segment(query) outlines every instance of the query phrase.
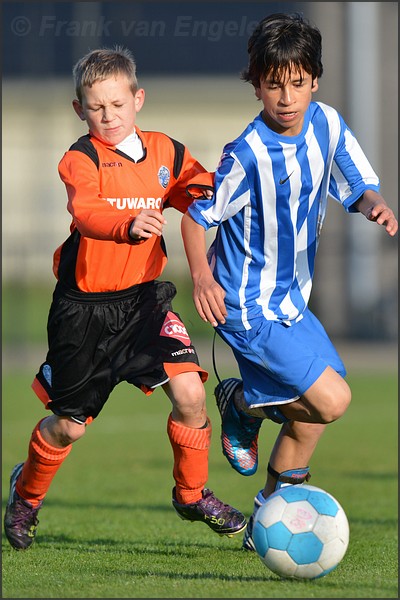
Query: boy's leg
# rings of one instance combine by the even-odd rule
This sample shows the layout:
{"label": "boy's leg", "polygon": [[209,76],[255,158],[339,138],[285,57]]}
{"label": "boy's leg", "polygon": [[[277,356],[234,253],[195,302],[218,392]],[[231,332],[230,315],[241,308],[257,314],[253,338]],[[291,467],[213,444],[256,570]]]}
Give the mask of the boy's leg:
{"label": "boy's leg", "polygon": [[273,475],[273,471],[280,473],[292,469],[302,467],[309,464],[319,440],[325,430],[326,425],[304,423],[292,421],[283,425],[279,433],[271,453],[269,463],[272,468],[268,472],[266,483],[263,492],[265,498],[275,491],[278,482],[277,477]]}
{"label": "boy's leg", "polygon": [[221,382],[215,391],[217,403],[222,419],[222,439],[223,452],[233,468],[243,475],[251,475],[257,469],[257,436],[263,417],[282,424],[291,420],[307,423],[328,423],[340,417],[348,407],[351,397],[350,389],[344,379],[346,371],[342,361],[322,325],[308,309],[300,321],[287,328],[276,322],[261,320],[257,328],[248,332],[230,332],[219,328],[218,332],[234,353],[244,384],[238,379],[228,379]]}
{"label": "boy's leg", "polygon": [[224,380],[215,388],[215,394],[217,405],[221,415],[221,439],[223,453],[232,467],[242,475],[252,475],[257,470],[258,462],[258,435],[263,419],[268,419],[281,424],[294,420],[300,422],[311,424],[325,424],[340,418],[347,408],[351,399],[351,393],[348,385],[341,375],[328,366],[325,370],[299,399],[281,406],[272,405],[249,409],[244,399],[243,390],[243,382],[239,379],[232,378]]}
{"label": "boy's leg", "polygon": [[284,405],[281,410],[288,418],[305,423],[330,423],[340,418],[346,412],[351,400],[351,391],[345,379],[330,366],[327,366],[320,376],[314,381],[298,400]]}
{"label": "boy's leg", "polygon": [[204,415],[205,394],[203,385],[197,373],[182,373],[173,378],[165,391],[173,402],[173,411],[168,417],[167,431],[173,451],[174,459],[173,475],[175,480],[175,486],[173,490],[173,505],[179,516],[183,519],[193,521],[203,521],[218,534],[231,536],[242,531],[246,525],[245,517],[239,511],[228,505],[223,503],[215,497],[212,491],[205,488],[208,477],[208,458],[211,435],[211,424],[207,416],[205,422],[197,427],[192,425],[197,421],[196,414]]}
{"label": "boy's leg", "polygon": [[173,476],[175,481],[175,497],[178,502],[182,504],[187,504],[199,501],[208,478],[208,455],[211,436],[211,424],[208,419],[203,428],[196,428],[188,427],[173,420],[172,415],[169,415],[167,426],[167,430],[174,456]]}
{"label": "boy's leg", "polygon": [[318,442],[326,426],[321,424],[311,424],[292,421],[283,425],[273,448],[268,466],[268,474],[264,489],[259,491],[254,500],[254,506],[253,513],[249,520],[247,529],[244,535],[243,548],[247,550],[255,550],[252,538],[252,528],[255,515],[258,509],[273,492],[287,485],[296,485],[304,483],[310,479],[309,467],[303,465],[308,465]]}
{"label": "boy's leg", "polygon": [[62,448],[55,447],[47,442],[42,435],[40,427],[44,419],[42,419],[33,430],[29,445],[28,456],[26,461],[15,466],[11,474],[10,483],[10,492],[4,519],[4,525],[6,536],[13,548],[18,550],[30,548],[34,540],[38,522],[37,515],[54,476],[72,448],[72,444]]}

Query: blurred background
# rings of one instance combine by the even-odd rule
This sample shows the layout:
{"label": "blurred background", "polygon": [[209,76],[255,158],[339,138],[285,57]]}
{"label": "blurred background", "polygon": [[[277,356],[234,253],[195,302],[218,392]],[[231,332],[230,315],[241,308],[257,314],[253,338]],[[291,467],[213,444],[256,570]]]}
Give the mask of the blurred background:
{"label": "blurred background", "polygon": [[[223,145],[237,136],[261,109],[250,84],[240,81],[240,71],[247,65],[247,41],[257,22],[272,12],[301,12],[319,27],[322,33],[324,71],[316,98],[338,109],[356,135],[381,180],[381,192],[398,216],[398,2],[389,2],[93,2],[6,2],[2,2],[3,112],[3,343],[6,357],[27,361],[31,347],[46,343],[46,320],[53,286],[52,257],[55,248],[68,236],[70,219],[66,209],[66,192],[56,169],[63,154],[78,137],[86,133],[85,125],[76,117],[71,104],[74,97],[72,65],[90,49],[119,44],[129,47],[136,59],[139,84],[146,92],[146,102],[136,121],[141,129],[160,130],[187,145],[194,156],[210,171],[216,168]],[[362,346],[366,339],[385,346],[391,365],[397,364],[398,238],[392,239],[380,227],[366,221],[361,215],[349,215],[331,198],[320,243],[311,306],[336,342],[354,341]],[[189,273],[180,237],[180,213],[167,211],[168,226],[165,235],[170,261],[164,276],[173,278],[182,294],[180,312],[198,336],[211,336],[210,328],[204,329],[192,307]],[[44,356],[34,357],[38,367]]]}

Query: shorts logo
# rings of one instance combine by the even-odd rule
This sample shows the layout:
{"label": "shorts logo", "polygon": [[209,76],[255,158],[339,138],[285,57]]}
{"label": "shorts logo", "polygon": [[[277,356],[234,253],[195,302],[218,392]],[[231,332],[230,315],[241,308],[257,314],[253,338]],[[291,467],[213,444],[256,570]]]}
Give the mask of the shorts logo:
{"label": "shorts logo", "polygon": [[51,386],[52,382],[52,370],[50,366],[46,363],[45,363],[42,368],[42,373],[45,379],[50,386]]}
{"label": "shorts logo", "polygon": [[175,352],[171,352],[171,356],[176,357],[176,356],[180,356],[186,354],[195,354],[195,352],[193,348],[185,348]]}
{"label": "shorts logo", "polygon": [[158,175],[158,179],[161,186],[165,189],[166,189],[169,183],[170,179],[170,172],[168,168],[164,166],[159,167]]}
{"label": "shorts logo", "polygon": [[175,314],[170,311],[167,314],[161,329],[160,335],[164,337],[174,338],[179,340],[186,346],[192,345],[186,329],[182,322],[177,318]]}

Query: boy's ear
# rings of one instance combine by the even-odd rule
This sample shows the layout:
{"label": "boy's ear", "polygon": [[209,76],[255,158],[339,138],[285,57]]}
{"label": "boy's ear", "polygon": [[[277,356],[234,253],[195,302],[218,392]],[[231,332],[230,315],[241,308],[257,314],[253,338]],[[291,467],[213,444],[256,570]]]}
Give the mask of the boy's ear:
{"label": "boy's ear", "polygon": [[315,78],[312,83],[312,89],[311,87],[312,92],[316,92],[317,91],[319,86],[318,82],[318,78]]}
{"label": "boy's ear", "polygon": [[135,94],[135,106],[136,112],[140,111],[144,103],[145,97],[145,92],[143,88],[139,88]]}
{"label": "boy's ear", "polygon": [[74,110],[78,116],[81,120],[85,121],[85,118],[84,113],[82,107],[80,103],[77,99],[74,99],[72,103]]}

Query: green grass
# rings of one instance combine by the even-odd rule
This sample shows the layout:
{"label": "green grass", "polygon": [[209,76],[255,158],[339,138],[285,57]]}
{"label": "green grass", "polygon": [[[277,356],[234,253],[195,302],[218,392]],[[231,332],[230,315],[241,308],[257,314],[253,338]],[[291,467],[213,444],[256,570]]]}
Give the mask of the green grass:
{"label": "green grass", "polygon": [[[339,567],[322,579],[313,581],[282,581],[265,567],[256,555],[241,550],[241,536],[231,539],[218,537],[203,524],[180,521],[174,512],[170,500],[172,485],[172,453],[166,433],[166,420],[171,406],[160,390],[149,398],[125,384],[118,386],[97,421],[88,427],[86,435],[77,443],[55,478],[41,510],[37,540],[28,552],[15,552],[3,536],[3,598],[375,598],[398,597],[397,488],[397,375],[356,374],[347,378],[353,390],[353,401],[344,418],[328,427],[311,463],[312,484],[329,490],[345,508],[350,524],[350,542],[348,551]],[[3,373],[3,513],[7,497],[9,472],[15,463],[24,460],[32,428],[44,413],[30,388],[32,375],[22,372]],[[260,468],[252,478],[244,478],[231,469],[219,449],[219,418],[211,396],[216,379],[211,375],[208,383],[209,411],[214,427],[208,486],[221,498],[250,515],[254,496],[263,485],[267,459],[279,427],[266,420],[260,434]]]}

